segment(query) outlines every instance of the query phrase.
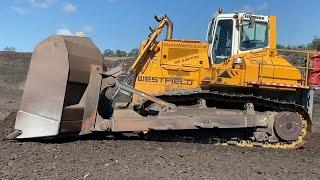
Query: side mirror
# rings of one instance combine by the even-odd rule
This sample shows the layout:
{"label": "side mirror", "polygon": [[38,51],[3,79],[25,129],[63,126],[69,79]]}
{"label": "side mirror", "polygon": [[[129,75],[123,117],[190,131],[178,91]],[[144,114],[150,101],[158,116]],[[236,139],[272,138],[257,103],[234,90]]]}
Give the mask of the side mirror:
{"label": "side mirror", "polygon": [[212,36],[208,36],[207,41],[208,44],[211,44],[213,40]]}
{"label": "side mirror", "polygon": [[255,22],[255,17],[254,16],[250,16],[249,24],[249,28],[254,28]]}

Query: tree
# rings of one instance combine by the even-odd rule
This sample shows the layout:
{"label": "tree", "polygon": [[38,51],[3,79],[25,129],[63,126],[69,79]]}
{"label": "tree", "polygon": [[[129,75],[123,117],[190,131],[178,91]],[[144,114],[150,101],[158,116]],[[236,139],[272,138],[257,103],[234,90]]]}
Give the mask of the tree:
{"label": "tree", "polygon": [[6,46],[4,49],[4,51],[10,51],[15,52],[15,48],[11,46],[12,47]]}
{"label": "tree", "polygon": [[128,54],[129,57],[137,57],[139,52],[139,49],[135,48],[131,50]]}
{"label": "tree", "polygon": [[286,47],[280,44],[277,44],[277,49],[285,49]]}
{"label": "tree", "polygon": [[116,51],[110,50],[112,49],[107,49],[103,52],[103,56],[106,57],[137,57],[139,52],[139,49],[137,48],[132,49],[130,52],[127,52],[123,50],[117,49]]}
{"label": "tree", "polygon": [[126,57],[127,56],[127,52],[122,50],[118,50],[120,49],[116,50],[115,55],[117,57]]}
{"label": "tree", "polygon": [[318,45],[320,45],[320,37],[317,36],[316,35],[311,43],[307,45],[307,49],[312,50],[316,50]]}
{"label": "tree", "polygon": [[106,49],[103,53],[104,56],[107,57],[114,57],[115,55],[114,51],[110,50],[111,49]]}

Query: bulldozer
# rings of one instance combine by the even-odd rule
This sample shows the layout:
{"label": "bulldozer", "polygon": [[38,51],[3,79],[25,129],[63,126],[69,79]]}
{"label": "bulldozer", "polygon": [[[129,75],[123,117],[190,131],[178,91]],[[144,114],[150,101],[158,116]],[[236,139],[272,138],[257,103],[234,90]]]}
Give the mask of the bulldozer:
{"label": "bulldozer", "polygon": [[[235,13],[225,14],[220,11],[209,24],[206,41],[173,39],[173,23],[168,16],[154,16],[158,26],[150,28],[151,34],[141,44],[138,56],[128,71],[123,73],[122,65],[112,69],[106,69],[102,62],[104,57],[89,37],[59,36],[51,36],[40,43],[34,50],[20,107],[16,117],[15,130],[7,139],[54,138],[63,135],[85,135],[97,132],[149,134],[156,131],[158,135],[167,132],[189,131],[193,132],[204,131],[210,133],[223,144],[245,147],[259,147],[293,149],[301,147],[304,143],[312,125],[312,113],[315,88],[308,84],[308,67],[300,67],[294,66],[282,56],[278,55],[276,47],[276,17],[243,13]],[[130,102],[114,102],[118,94],[130,96]],[[130,79],[134,81],[133,85],[129,84]],[[159,40],[165,31],[163,39]]]}

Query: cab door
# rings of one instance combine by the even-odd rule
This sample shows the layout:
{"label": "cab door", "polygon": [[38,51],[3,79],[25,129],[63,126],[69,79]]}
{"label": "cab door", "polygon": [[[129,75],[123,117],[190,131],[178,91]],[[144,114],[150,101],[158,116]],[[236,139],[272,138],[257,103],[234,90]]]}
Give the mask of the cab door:
{"label": "cab door", "polygon": [[236,65],[235,67],[231,58],[233,55],[237,53],[236,49],[237,37],[237,33],[235,23],[236,22],[234,18],[221,18],[216,20],[215,26],[215,30],[213,36],[213,41],[211,45],[211,52],[208,54],[211,54],[211,61],[214,74],[213,75],[213,79],[215,79],[215,84],[233,85],[237,85],[241,84],[242,71]]}
{"label": "cab door", "polygon": [[213,38],[213,42],[211,46],[211,56],[212,64],[219,64],[226,60],[227,59],[233,54],[233,50],[234,30],[234,20],[232,19],[218,19],[218,21],[216,24],[215,32]]}

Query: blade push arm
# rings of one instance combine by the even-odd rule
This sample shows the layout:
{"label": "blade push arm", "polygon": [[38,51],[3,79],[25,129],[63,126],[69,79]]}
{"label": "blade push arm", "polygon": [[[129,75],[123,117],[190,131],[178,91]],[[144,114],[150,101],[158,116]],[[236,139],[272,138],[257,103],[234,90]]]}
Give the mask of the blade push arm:
{"label": "blade push arm", "polygon": [[[142,47],[138,56],[134,62],[131,66],[125,77],[123,81],[123,83],[127,83],[127,82],[133,73],[137,72],[139,68],[137,67],[142,67],[146,61],[146,56],[147,58],[149,52],[155,48],[155,43],[157,39],[158,36],[162,33],[163,29],[167,27],[167,30],[166,39],[172,39],[173,35],[173,24],[169,17],[165,16],[155,16],[156,21],[159,22],[158,26],[154,29],[150,28],[151,32],[148,39],[147,38],[146,44]],[[118,88],[112,99],[112,101],[114,100],[118,93],[119,93],[120,89]]]}
{"label": "blade push arm", "polygon": [[139,63],[142,63],[144,58],[148,55],[148,52],[154,48],[155,48],[155,43],[157,38],[162,32],[165,27],[167,27],[167,34],[166,39],[172,39],[173,33],[173,24],[169,17],[165,16],[159,16],[161,17],[155,16],[155,18],[159,23],[156,29],[151,29],[151,31],[152,31],[148,38],[146,43],[142,48],[137,58],[133,64],[128,72],[128,74],[130,74],[136,71],[138,66],[138,65],[142,65]]}

